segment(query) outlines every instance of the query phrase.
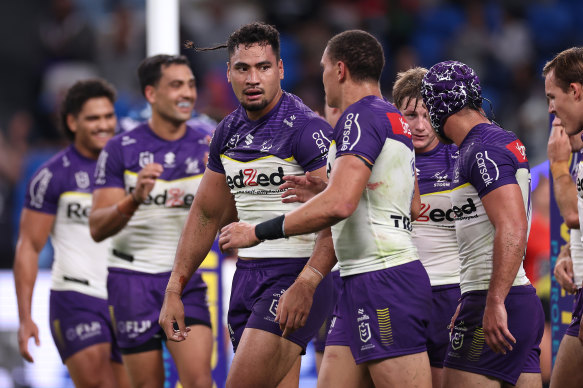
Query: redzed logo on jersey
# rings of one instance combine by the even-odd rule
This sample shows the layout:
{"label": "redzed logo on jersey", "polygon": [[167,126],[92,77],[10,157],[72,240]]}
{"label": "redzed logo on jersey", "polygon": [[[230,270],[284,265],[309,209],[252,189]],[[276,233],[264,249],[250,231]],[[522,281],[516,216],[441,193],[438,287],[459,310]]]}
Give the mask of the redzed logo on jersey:
{"label": "redzed logo on jersey", "polygon": [[410,138],[412,137],[411,132],[408,125],[400,114],[396,113],[386,112],[387,117],[390,121],[393,133],[399,135],[404,135]]}
{"label": "redzed logo on jersey", "polygon": [[518,139],[513,142],[506,145],[506,148],[512,152],[516,157],[519,163],[522,163],[527,162],[526,152],[525,147],[520,140],[519,141]]}

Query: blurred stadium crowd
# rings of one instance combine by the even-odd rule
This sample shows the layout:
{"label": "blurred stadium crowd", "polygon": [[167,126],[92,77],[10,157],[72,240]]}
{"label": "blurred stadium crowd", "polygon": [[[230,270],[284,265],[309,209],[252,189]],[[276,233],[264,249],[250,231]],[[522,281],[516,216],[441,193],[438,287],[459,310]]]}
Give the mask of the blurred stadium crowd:
{"label": "blurred stadium crowd", "polygon": [[[285,76],[283,88],[299,96],[313,109],[322,112],[324,100],[319,63],[322,50],[332,34],[348,29],[359,28],[371,32],[384,44],[387,62],[382,79],[382,91],[389,96],[396,73],[416,65],[428,67],[441,60],[452,59],[463,61],[475,69],[481,79],[485,97],[490,100],[496,121],[504,128],[515,132],[525,143],[532,167],[546,159],[546,140],[549,124],[541,69],[546,61],[564,48],[583,44],[583,30],[577,25],[577,16],[583,14],[583,3],[576,0],[443,1],[437,0],[180,0],[180,38],[203,47],[225,42],[230,32],[245,23],[261,19],[277,26],[281,34]],[[62,93],[76,80],[92,76],[103,76],[118,88],[117,113],[119,117],[142,118],[145,104],[140,94],[135,69],[146,54],[145,27],[145,0],[22,0],[14,2],[1,2],[0,85],[0,268],[11,268],[21,205],[26,181],[37,166],[64,145],[64,138],[55,120]],[[226,81],[226,51],[197,53],[183,49],[193,64],[199,92],[197,110],[219,121],[236,106],[236,100]]]}

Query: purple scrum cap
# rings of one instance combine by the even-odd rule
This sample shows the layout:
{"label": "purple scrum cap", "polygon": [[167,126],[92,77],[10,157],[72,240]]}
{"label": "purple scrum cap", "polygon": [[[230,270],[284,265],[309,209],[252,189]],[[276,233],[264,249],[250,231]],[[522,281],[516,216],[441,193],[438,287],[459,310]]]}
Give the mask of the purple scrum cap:
{"label": "purple scrum cap", "polygon": [[464,107],[468,105],[479,109],[482,105],[482,100],[481,89],[478,77],[475,73],[472,68],[463,63],[456,61],[445,61],[436,64],[429,69],[422,81],[422,96],[429,113],[431,123],[435,131],[444,138],[447,139],[443,131],[443,125],[447,117],[459,111]]}

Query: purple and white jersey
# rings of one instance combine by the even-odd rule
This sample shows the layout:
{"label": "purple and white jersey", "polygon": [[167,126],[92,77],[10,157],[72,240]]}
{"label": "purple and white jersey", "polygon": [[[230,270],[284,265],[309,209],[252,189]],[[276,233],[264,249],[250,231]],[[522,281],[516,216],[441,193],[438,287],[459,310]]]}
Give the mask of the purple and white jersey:
{"label": "purple and white jersey", "polygon": [[204,163],[205,156],[209,149],[204,133],[188,127],[184,136],[176,141],[165,140],[157,136],[146,122],[134,129],[118,135],[109,141],[100,155],[95,173],[95,188],[123,188],[128,194],[135,189],[139,171],[149,163],[160,163],[164,170],[157,180],[146,201],[140,205],[126,226],[112,238],[112,249],[109,255],[109,266],[149,273],[158,273],[171,271],[175,253],[184,223],[197,190],[205,168]]}
{"label": "purple and white jersey", "polygon": [[51,289],[61,291],[76,291],[90,296],[106,299],[107,255],[109,240],[99,243],[94,242],[90,234],[88,220],[92,202],[93,177],[96,161],[83,156],[71,145],[53,157],[39,168],[29,183],[24,206],[28,209],[54,215],[55,219],[51,233],[51,239],[54,250],[54,261],[52,267],[52,282]]}
{"label": "purple and white jersey", "polygon": [[345,276],[375,271],[407,263],[418,259],[417,251],[413,243],[411,233],[412,227],[410,218],[415,179],[414,153],[409,127],[398,110],[389,102],[375,96],[367,96],[347,108],[336,124],[328,158],[328,167],[334,169],[334,160],[343,155],[355,155],[363,159],[371,168],[371,175],[356,210],[352,215],[333,226],[332,231],[336,255],[340,266],[341,276]]}
{"label": "purple and white jersey", "polygon": [[[582,235],[580,229],[570,229],[570,247],[573,266],[574,280],[575,285],[580,288],[582,286],[583,278],[583,248]],[[583,213],[582,193],[581,180],[583,177],[578,174],[583,168],[583,150],[573,153],[570,166],[570,170],[572,178],[576,185],[578,193],[578,211],[580,223],[581,224]]]}
{"label": "purple and white jersey", "polygon": [[[298,203],[282,203],[280,186],[285,175],[302,175],[307,171],[313,171],[325,166],[332,130],[328,123],[309,109],[300,99],[285,91],[279,102],[272,110],[257,121],[250,120],[242,106],[227,116],[217,127],[211,145],[208,169],[226,175],[226,182],[235,198],[239,221],[256,224],[288,212],[300,206]],[[284,240],[266,241],[252,248],[238,249],[241,257],[261,258],[306,257],[311,256],[315,241],[315,234],[290,237]]]}
{"label": "purple and white jersey", "polygon": [[439,143],[434,149],[428,152],[415,154],[415,162],[421,199],[421,211],[416,221],[413,222],[413,240],[418,251],[419,257],[429,276],[432,287],[450,284],[459,284],[459,254],[455,226],[455,213],[451,206],[451,195],[454,164],[459,155],[457,146]]}
{"label": "purple and white jersey", "polygon": [[[468,291],[488,289],[493,267],[493,251],[495,230],[485,211],[481,198],[499,187],[510,184],[518,184],[521,190],[528,224],[528,233],[530,229],[531,208],[530,195],[530,172],[524,145],[512,132],[506,131],[494,124],[479,124],[471,130],[461,144],[459,155],[454,168],[454,188],[451,195],[452,207],[456,215],[456,230],[461,264],[460,285],[462,294]],[[529,284],[522,263],[521,263],[512,285],[515,286]]]}

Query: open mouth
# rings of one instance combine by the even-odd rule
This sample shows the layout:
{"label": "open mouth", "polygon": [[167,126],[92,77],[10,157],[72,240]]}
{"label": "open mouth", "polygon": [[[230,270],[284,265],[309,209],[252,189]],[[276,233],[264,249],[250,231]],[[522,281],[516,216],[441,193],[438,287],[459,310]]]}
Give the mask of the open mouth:
{"label": "open mouth", "polygon": [[254,100],[259,98],[263,95],[263,91],[260,89],[248,89],[244,91],[245,97],[246,95],[249,99]]}
{"label": "open mouth", "polygon": [[104,139],[107,138],[107,139],[112,137],[114,133],[114,131],[106,130],[99,130],[91,133],[92,135],[93,136]]}

